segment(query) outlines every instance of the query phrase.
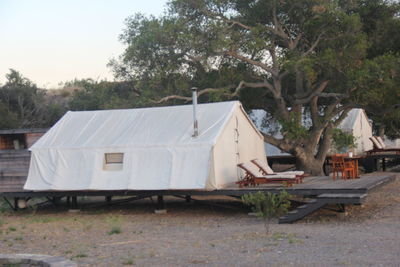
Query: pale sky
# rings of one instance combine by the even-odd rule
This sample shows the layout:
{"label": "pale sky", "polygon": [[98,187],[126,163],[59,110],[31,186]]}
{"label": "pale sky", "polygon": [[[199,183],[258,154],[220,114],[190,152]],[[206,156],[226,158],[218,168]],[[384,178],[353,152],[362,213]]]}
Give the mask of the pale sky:
{"label": "pale sky", "polygon": [[127,17],[139,12],[148,15],[158,16],[163,13],[167,0],[18,0],[0,0],[0,84],[5,84],[5,74],[12,68],[17,70],[41,87],[52,88],[58,87],[58,83],[82,78],[104,79],[113,80],[112,72],[106,65],[111,58],[117,57],[122,53],[124,48],[118,38],[125,26],[124,21]]}

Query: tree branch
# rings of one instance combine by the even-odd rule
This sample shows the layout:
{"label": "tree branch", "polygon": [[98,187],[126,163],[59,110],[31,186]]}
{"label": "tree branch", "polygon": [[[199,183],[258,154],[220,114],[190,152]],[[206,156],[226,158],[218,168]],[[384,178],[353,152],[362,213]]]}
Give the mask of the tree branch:
{"label": "tree branch", "polygon": [[304,98],[297,99],[293,102],[296,104],[304,104],[302,105],[309,103],[315,96],[322,97],[338,97],[338,95],[337,94],[333,95],[326,94],[322,94],[322,91],[325,90],[329,82],[329,80],[325,80],[316,88],[315,88],[313,92],[311,92],[308,96]]}
{"label": "tree branch", "polygon": [[[159,100],[149,100],[153,103],[158,104],[174,99],[183,100],[186,102],[190,102],[192,101],[192,97],[189,97],[177,95],[171,95],[162,98]],[[227,86],[219,88],[206,88],[202,90],[198,91],[197,95],[198,97],[202,95],[207,93],[216,92],[228,89],[234,87],[234,85],[229,85],[231,86]],[[228,94],[232,96],[234,95],[232,94]]]}
{"label": "tree branch", "polygon": [[287,143],[286,143],[284,139],[278,139],[274,137],[263,132],[260,133],[264,136],[264,141],[279,148],[280,149],[287,152],[291,152],[293,150],[293,146]]}
{"label": "tree branch", "polygon": [[255,66],[257,66],[270,73],[275,76],[277,76],[280,74],[266,64],[262,63],[263,62],[256,61],[239,54],[238,53],[231,50],[229,50],[224,52],[225,54],[233,57],[240,60]]}
{"label": "tree branch", "polygon": [[319,34],[316,40],[306,52],[302,54],[302,57],[306,57],[307,56],[314,51],[317,46],[319,43],[321,39],[323,34],[324,34],[324,32],[320,34]]}

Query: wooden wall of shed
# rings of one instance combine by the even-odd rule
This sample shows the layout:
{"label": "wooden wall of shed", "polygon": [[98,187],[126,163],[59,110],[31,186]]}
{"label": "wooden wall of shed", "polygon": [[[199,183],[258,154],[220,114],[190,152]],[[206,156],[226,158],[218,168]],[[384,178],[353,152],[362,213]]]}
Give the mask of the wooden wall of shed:
{"label": "wooden wall of shed", "polygon": [[14,149],[13,141],[11,139],[7,138],[4,136],[0,136],[0,150],[13,149]]}
{"label": "wooden wall of shed", "polygon": [[19,192],[23,191],[23,186],[26,181],[29,169],[30,159],[30,152],[25,149],[16,150],[0,151],[0,192]]}
{"label": "wooden wall of shed", "polygon": [[30,148],[40,137],[44,135],[44,133],[27,133],[26,136],[26,142],[27,148]]}

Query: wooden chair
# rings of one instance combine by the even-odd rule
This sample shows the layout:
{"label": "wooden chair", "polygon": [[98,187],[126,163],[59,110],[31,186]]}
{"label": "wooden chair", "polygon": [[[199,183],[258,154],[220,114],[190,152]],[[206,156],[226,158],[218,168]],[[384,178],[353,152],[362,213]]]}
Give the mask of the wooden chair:
{"label": "wooden chair", "polygon": [[300,179],[293,174],[279,175],[263,175],[253,164],[249,163],[241,163],[236,166],[245,171],[245,175],[243,179],[235,183],[240,187],[247,186],[256,186],[260,184],[277,183],[286,184],[288,187],[293,185],[293,183],[299,183]]}
{"label": "wooden chair", "polygon": [[264,162],[258,159],[254,159],[250,161],[254,164],[254,165],[258,167],[260,172],[264,175],[296,175],[297,178],[302,182],[304,177],[305,177],[309,176],[303,172],[305,171],[292,171],[278,172],[274,172],[268,164],[268,162]]}
{"label": "wooden chair", "polygon": [[351,162],[345,162],[344,155],[340,154],[335,154],[331,156],[332,161],[332,165],[333,179],[334,181],[340,172],[341,174],[342,179],[347,179],[355,177],[355,167],[353,163]]}

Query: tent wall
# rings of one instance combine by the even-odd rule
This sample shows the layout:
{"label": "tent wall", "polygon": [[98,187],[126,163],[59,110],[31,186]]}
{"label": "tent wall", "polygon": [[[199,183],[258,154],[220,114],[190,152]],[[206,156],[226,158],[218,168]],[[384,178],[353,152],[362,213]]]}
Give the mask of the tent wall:
{"label": "tent wall", "polygon": [[385,145],[389,148],[400,148],[400,139],[398,139],[390,140],[389,138],[385,137],[384,140]]}
{"label": "tent wall", "polygon": [[353,135],[356,139],[356,148],[354,149],[356,154],[360,154],[373,148],[372,143],[369,139],[372,135],[372,128],[363,110],[361,110],[360,114],[358,117],[353,129]]}
{"label": "tent wall", "polygon": [[242,162],[247,162],[253,159],[257,158],[262,160],[266,158],[264,147],[264,143],[262,135],[258,131],[242,109],[238,108],[229,120],[222,133],[218,138],[213,150],[213,165],[212,169],[213,175],[210,176],[210,186],[217,188],[222,188],[239,180],[242,174],[236,165]]}
{"label": "tent wall", "polygon": [[356,154],[361,154],[366,151],[372,149],[372,144],[369,139],[372,135],[372,127],[368,120],[364,110],[360,109],[352,109],[349,113],[345,120],[340,124],[339,128],[343,130],[344,132],[352,134],[356,138],[355,143],[356,147],[353,149]]}

